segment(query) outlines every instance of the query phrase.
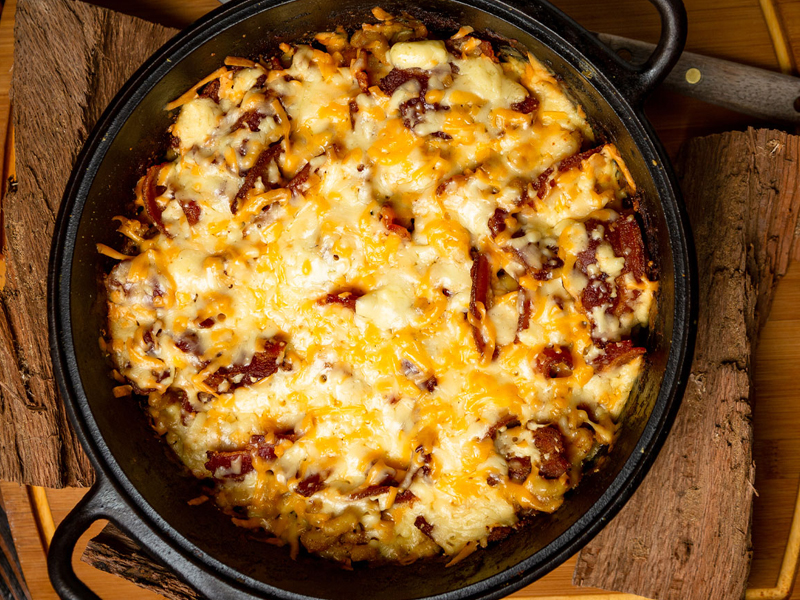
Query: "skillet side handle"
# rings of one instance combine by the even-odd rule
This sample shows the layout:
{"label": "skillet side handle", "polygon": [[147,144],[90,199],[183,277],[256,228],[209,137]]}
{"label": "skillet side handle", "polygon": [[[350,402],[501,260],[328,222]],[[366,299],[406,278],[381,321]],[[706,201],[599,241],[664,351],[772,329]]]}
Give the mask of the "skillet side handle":
{"label": "skillet side handle", "polygon": [[659,41],[653,53],[644,64],[634,69],[635,73],[633,81],[635,85],[630,89],[621,91],[626,94],[634,106],[640,106],[649,95],[664,79],[675,65],[683,50],[687,35],[687,18],[685,8],[682,0],[649,0],[656,7],[661,17],[661,32]]}
{"label": "skillet side handle", "polygon": [[87,587],[75,574],[72,564],[72,560],[75,548],[80,538],[95,521],[113,517],[115,495],[113,489],[104,479],[98,477],[97,482],[65,518],[56,530],[49,549],[47,559],[49,577],[56,592],[64,600],[102,600]]}

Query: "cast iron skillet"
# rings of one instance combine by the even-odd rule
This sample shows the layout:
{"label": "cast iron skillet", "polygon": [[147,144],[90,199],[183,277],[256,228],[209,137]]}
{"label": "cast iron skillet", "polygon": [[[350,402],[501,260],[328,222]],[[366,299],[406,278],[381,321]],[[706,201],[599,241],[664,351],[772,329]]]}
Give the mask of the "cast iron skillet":
{"label": "cast iron skillet", "polygon": [[587,476],[559,510],[448,569],[439,561],[422,561],[406,567],[388,566],[344,570],[332,563],[303,553],[293,562],[286,550],[253,540],[210,503],[190,508],[185,501],[198,495],[197,483],[175,460],[166,444],[155,436],[137,402],[112,397],[110,372],[96,341],[104,322],[104,304],[98,292],[98,275],[107,267],[96,252],[95,243],[119,244],[111,219],[120,213],[145,165],[163,151],[163,134],[172,117],[163,106],[220,65],[226,55],[251,56],[340,23],[354,27],[371,18],[369,11],[376,3],[392,13],[410,9],[403,0],[247,0],[218,8],[167,43],[131,78],[100,119],[76,163],[61,206],[52,248],[49,283],[51,349],[56,376],[73,424],[96,471],[98,482],[58,528],[49,552],[49,573],[55,588],[63,598],[97,598],[74,574],[70,559],[78,538],[95,519],[110,519],[208,598],[280,598],[383,599],[436,598],[440,600],[501,598],[540,577],[581,548],[618,512],[647,472],[669,429],[687,379],[693,343],[694,274],[688,227],[668,158],[643,113],[643,101],[675,63],[686,37],[685,13],[680,0],[652,0],[662,17],[662,38],[652,57],[642,67],[632,68],[568,17],[545,2],[530,0],[521,6],[483,0],[427,0],[417,13],[434,31],[451,34],[457,22],[496,32],[524,44],[562,78],[600,131],[617,144],[643,194],[648,249],[660,272],[660,306],[647,338],[648,364],[623,417],[620,435],[605,469]]}

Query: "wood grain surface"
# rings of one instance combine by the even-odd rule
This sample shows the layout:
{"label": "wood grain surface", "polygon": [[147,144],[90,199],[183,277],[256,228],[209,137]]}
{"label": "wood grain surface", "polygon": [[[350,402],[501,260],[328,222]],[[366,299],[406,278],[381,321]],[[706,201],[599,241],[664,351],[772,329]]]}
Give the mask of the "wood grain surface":
{"label": "wood grain surface", "polygon": [[[55,385],[49,355],[46,313],[46,281],[49,245],[58,208],[73,162],[92,127],[117,90],[150,53],[174,34],[173,30],[76,2],[52,2],[45,0],[20,0],[17,5],[13,83],[14,127],[16,135],[16,163],[17,187],[4,197],[3,207],[6,232],[7,283],[0,297],[0,419],[0,478],[49,487],[88,485],[93,479],[91,468],[69,424]],[[42,64],[48,65],[49,77],[43,77]]]}
{"label": "wood grain surface", "polygon": [[[750,580],[753,586],[772,587],[778,572],[800,470],[800,437],[797,433],[800,421],[787,405],[787,399],[798,402],[797,361],[800,356],[795,343],[800,326],[795,313],[800,294],[800,279],[795,268],[781,286],[771,319],[762,333],[762,342],[756,357],[756,383],[759,399],[755,411],[756,487],[761,494],[756,500],[753,538],[755,555]],[[692,50],[769,68],[778,67],[757,0],[688,0],[690,27],[688,47]],[[692,100],[661,93],[650,102],[648,108],[660,135],[673,155],[684,140],[691,135],[715,132],[758,124],[751,119]],[[652,41],[657,37],[658,21],[652,8],[641,0],[619,0],[614,11],[598,10],[596,3],[585,0],[567,0],[556,3],[591,28]],[[9,501],[9,512],[23,565],[34,598],[53,598],[43,566],[43,556],[24,492],[13,484],[3,484],[2,489]],[[106,0],[107,5],[175,26],[182,26],[216,5],[212,0],[191,2],[145,0],[135,3]],[[105,598],[138,598],[155,597],[113,577],[80,564],[78,570]],[[514,596],[531,598],[557,594],[570,595],[587,593],[569,586],[573,560],[550,575]],[[800,41],[800,3],[782,2],[777,8],[785,19],[789,40]],[[57,522],[84,492],[79,490],[48,491]],[[7,1],[0,27],[0,110],[4,109],[2,94],[4,77],[10,67],[9,40],[1,34],[9,20],[5,14],[11,2]],[[6,407],[0,401],[0,420]]]}

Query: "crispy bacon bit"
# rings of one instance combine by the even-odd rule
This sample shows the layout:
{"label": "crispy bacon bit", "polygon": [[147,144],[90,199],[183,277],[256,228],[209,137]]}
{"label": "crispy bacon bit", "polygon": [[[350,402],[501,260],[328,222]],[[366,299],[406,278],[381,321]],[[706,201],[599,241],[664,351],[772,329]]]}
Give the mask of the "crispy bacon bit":
{"label": "crispy bacon bit", "polygon": [[259,88],[263,87],[265,85],[267,78],[267,74],[263,74],[258,77],[254,83],[254,87]]}
{"label": "crispy bacon bit", "polygon": [[163,211],[156,202],[156,198],[159,194],[157,190],[157,184],[159,175],[162,167],[168,163],[163,164],[155,165],[149,168],[145,176],[142,186],[142,191],[145,213],[158,229],[161,232],[168,237],[172,237],[162,220],[162,215]]}
{"label": "crispy bacon bit", "polygon": [[409,129],[412,129],[422,121],[422,118],[426,111],[425,102],[420,98],[412,98],[400,104],[398,108],[405,127]]}
{"label": "crispy bacon bit", "polygon": [[492,487],[494,487],[498,485],[502,481],[502,477],[496,473],[492,473],[487,476],[487,484]]}
{"label": "crispy bacon bit", "polygon": [[542,461],[539,467],[539,472],[541,476],[547,479],[557,479],[570,470],[571,465],[566,456],[565,445],[563,436],[558,428],[553,425],[549,426],[533,430],[532,434],[535,446],[542,453]]}
{"label": "crispy bacon bit", "polygon": [[505,220],[508,215],[507,211],[501,208],[496,208],[492,216],[487,223],[492,237],[496,237],[501,233],[506,230],[506,225]]}
{"label": "crispy bacon bit", "polygon": [[307,182],[311,173],[311,167],[310,163],[306,163],[304,167],[290,180],[286,187],[291,191],[293,195],[298,195],[305,191]]}
{"label": "crispy bacon bit", "polygon": [[237,479],[241,478],[248,473],[253,470],[252,457],[249,451],[237,450],[232,451],[207,451],[207,461],[204,466],[217,479]]}
{"label": "crispy bacon bit", "polygon": [[250,446],[253,451],[253,454],[266,461],[273,461],[277,459],[277,456],[274,450],[275,445],[266,441],[266,436],[258,434],[251,436]]}
{"label": "crispy bacon bit", "polygon": [[199,339],[196,333],[192,332],[182,334],[179,338],[175,340],[175,344],[181,351],[198,356],[202,355]]}
{"label": "crispy bacon bit", "polygon": [[324,297],[319,299],[317,302],[318,305],[338,304],[354,311],[357,300],[365,294],[361,291],[356,289],[349,289],[328,294]]}
{"label": "crispy bacon bit", "polygon": [[272,375],[277,371],[286,343],[282,341],[270,341],[266,343],[264,351],[255,353],[249,363],[245,365],[233,365],[229,367],[223,367],[219,369],[205,380],[206,385],[213,389],[218,393],[230,392],[242,386],[251,384]]}
{"label": "crispy bacon bit", "polygon": [[381,209],[379,214],[381,221],[386,229],[404,239],[409,239],[411,229],[401,224],[393,208],[388,205],[384,205]]}
{"label": "crispy bacon bit", "polygon": [[429,136],[447,141],[454,139],[452,137],[452,136],[444,132],[440,131],[432,132]]}
{"label": "crispy bacon bit", "polygon": [[351,64],[351,70],[362,92],[367,93],[371,84],[370,83],[370,76],[368,70],[367,71],[368,63],[367,52],[362,49],[357,59]]}
{"label": "crispy bacon bit", "polygon": [[398,491],[398,492],[395,498],[394,504],[400,504],[412,502],[416,501],[417,499],[416,495],[412,493],[409,489]]}
{"label": "crispy bacon bit", "polygon": [[[282,143],[283,137],[263,150],[251,169],[246,174],[244,183],[236,195],[231,204],[231,211],[234,215],[238,212],[239,203],[245,199],[250,190],[254,187],[257,180],[266,174],[269,163],[277,159],[283,150]],[[268,182],[264,181],[265,185]]]}
{"label": "crispy bacon bit", "polygon": [[[594,308],[604,306],[607,313],[618,316],[633,309],[632,305],[641,290],[628,289],[624,282],[624,275],[630,273],[638,280],[644,277],[646,262],[641,234],[633,214],[626,214],[612,222],[600,221],[596,219],[589,219],[583,224],[590,235],[587,248],[577,255],[575,265],[589,280],[582,291],[580,297],[582,309],[589,315]],[[605,273],[591,275],[589,271],[589,266],[597,263],[597,250],[604,239],[610,244],[615,255],[625,259],[621,275],[612,282]],[[597,239],[592,233],[599,227],[603,228],[603,239]]]}
{"label": "crispy bacon bit", "polygon": [[530,296],[527,290],[521,287],[518,293],[518,305],[519,317],[517,327],[517,333],[524,331],[530,326],[531,308],[531,301]]}
{"label": "crispy bacon bit", "polygon": [[399,69],[395,68],[379,81],[378,86],[383,93],[390,96],[395,92],[397,88],[409,81],[415,79],[419,82],[420,88],[420,96],[424,97],[428,87],[429,74],[420,69]]}
{"label": "crispy bacon bit", "polygon": [[296,493],[305,497],[309,497],[325,488],[326,486],[320,473],[316,473],[300,481],[295,488]]}
{"label": "crispy bacon bit", "polygon": [[580,166],[583,161],[602,150],[602,146],[600,146],[568,157],[564,159],[558,164],[558,172],[564,172]]}
{"label": "crispy bacon bit", "polygon": [[490,426],[484,439],[494,439],[500,429],[504,427],[507,429],[511,429],[520,425],[519,419],[515,415],[509,414],[503,417],[497,422],[491,426]]}
{"label": "crispy bacon bit", "polygon": [[609,224],[604,235],[612,247],[615,255],[625,259],[625,264],[623,268],[623,273],[631,273],[637,281],[641,281],[645,276],[646,262],[644,252],[644,246],[640,228],[632,212],[622,215],[615,221]]}
{"label": "crispy bacon bit", "polygon": [[547,281],[552,279],[553,271],[562,267],[564,263],[562,259],[558,255],[558,248],[555,246],[548,246],[542,250],[540,247],[540,258],[542,265],[541,269],[536,270],[533,274],[534,279],[541,281]]}
{"label": "crispy bacon bit", "polygon": [[571,376],[573,367],[573,359],[570,349],[566,346],[546,346],[537,356],[535,360],[535,364],[538,371],[546,377],[551,379]]}
{"label": "crispy bacon bit", "polygon": [[[470,272],[472,280],[469,309],[473,317],[477,320],[481,320],[481,314],[478,308],[478,303],[482,303],[487,312],[489,308],[489,290],[491,274],[490,265],[487,257],[482,253],[477,252],[473,260],[473,264]],[[472,326],[473,334],[479,354],[483,355],[486,347],[486,342],[477,327]]]}
{"label": "crispy bacon bit", "polygon": [[639,347],[634,347],[632,340],[623,340],[618,342],[596,343],[598,346],[602,346],[603,353],[593,360],[592,365],[597,372],[613,369],[624,365],[638,357],[644,355],[646,352],[645,348]]}
{"label": "crispy bacon bit", "polygon": [[254,110],[249,110],[242,114],[236,121],[231,129],[231,133],[246,126],[251,132],[258,132],[259,130],[260,122],[268,115]]}
{"label": "crispy bacon bit", "polygon": [[523,484],[532,471],[531,461],[530,457],[523,457],[513,456],[506,459],[508,467],[508,475],[510,480],[515,483]]}
{"label": "crispy bacon bit", "polygon": [[432,392],[438,384],[437,378],[433,374],[426,378],[426,374],[422,372],[416,364],[406,359],[401,359],[401,368],[404,375],[412,381],[423,391]]}
{"label": "crispy bacon bit", "polygon": [[528,95],[524,100],[510,105],[510,108],[515,111],[520,112],[524,114],[530,114],[537,110],[539,103],[538,99],[533,96]]}
{"label": "crispy bacon bit", "polygon": [[446,47],[451,54],[464,57],[465,47],[469,41],[472,45],[466,53],[466,56],[470,57],[485,56],[494,62],[498,62],[491,42],[487,40],[481,40],[475,35],[469,35],[454,39],[449,39],[445,41]]}
{"label": "crispy bacon bit", "polygon": [[348,104],[351,126],[354,130],[356,122],[355,116],[359,111],[358,105],[356,99],[351,99]]}
{"label": "crispy bacon bit", "polygon": [[433,539],[432,534],[434,527],[426,520],[424,516],[420,515],[415,519],[414,525],[424,534],[432,539]]}
{"label": "crispy bacon bit", "polygon": [[504,539],[510,535],[513,530],[511,527],[503,526],[493,527],[487,539],[488,542],[495,542],[500,541]]}
{"label": "crispy bacon bit", "polygon": [[186,391],[180,388],[171,387],[166,390],[162,396],[163,401],[169,404],[181,404],[182,408],[188,405],[187,411],[195,412],[188,401],[188,395]]}
{"label": "crispy bacon bit", "polygon": [[534,190],[537,198],[543,199],[547,191],[547,185],[546,185],[548,178],[553,174],[553,168],[549,168],[542,172],[539,176],[536,181],[532,185]]}
{"label": "crispy bacon bit", "polygon": [[356,492],[350,495],[350,499],[355,500],[359,500],[365,498],[381,495],[389,492],[392,486],[386,485],[372,485],[358,492]]}
{"label": "crispy bacon bit", "polygon": [[219,95],[220,86],[220,82],[219,78],[217,78],[205,85],[199,93],[199,96],[209,98],[215,102],[215,103],[219,104],[220,100]]}
{"label": "crispy bacon bit", "polygon": [[198,203],[194,200],[180,200],[179,203],[185,215],[190,226],[194,226],[199,222],[201,214],[201,209]]}
{"label": "crispy bacon bit", "polygon": [[205,329],[211,328],[215,324],[215,320],[211,317],[210,317],[198,323],[198,327]]}

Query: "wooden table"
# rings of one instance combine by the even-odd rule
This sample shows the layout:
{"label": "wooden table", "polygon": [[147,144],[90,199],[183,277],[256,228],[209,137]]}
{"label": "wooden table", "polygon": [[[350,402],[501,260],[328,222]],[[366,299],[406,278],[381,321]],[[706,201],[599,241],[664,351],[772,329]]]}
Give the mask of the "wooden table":
{"label": "wooden table", "polygon": [[[800,336],[800,265],[793,266],[778,288],[769,321],[763,331],[755,358],[756,402],[755,411],[756,502],[753,529],[754,557],[749,587],[772,588],[777,580],[791,522],[800,476],[800,347],[796,341]],[[686,0],[690,26],[687,49],[778,71],[779,64],[758,0]],[[747,117],[662,91],[648,105],[650,116],[672,156],[684,140],[693,136],[764,124]],[[25,576],[34,600],[56,598],[47,577],[41,532],[50,529],[47,522],[36,524],[30,490],[12,483],[0,483],[0,493],[10,520]],[[606,9],[593,0],[562,0],[555,3],[591,29],[655,42],[660,28],[655,10],[643,0],[617,0]],[[120,0],[99,0],[95,3],[176,27],[184,26],[217,5],[215,0],[197,0],[193,2],[145,0],[130,4]],[[583,595],[598,600],[624,597],[571,586],[574,558],[535,584],[513,595],[519,598],[557,598]],[[13,44],[13,0],[7,0],[0,21],[0,140],[5,140],[9,109],[8,93]],[[158,597],[116,577],[98,571],[75,559],[78,575],[105,599],[141,599]],[[48,490],[42,493],[52,511],[53,523],[57,524],[86,492],[78,489]],[[800,1],[781,0],[776,8],[784,19],[790,43],[800,49]],[[76,558],[90,536],[97,534],[105,523],[98,523],[83,537]],[[8,151],[0,153],[6,166],[10,162]],[[796,590],[790,598],[800,600],[800,590]]]}

